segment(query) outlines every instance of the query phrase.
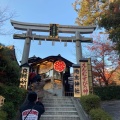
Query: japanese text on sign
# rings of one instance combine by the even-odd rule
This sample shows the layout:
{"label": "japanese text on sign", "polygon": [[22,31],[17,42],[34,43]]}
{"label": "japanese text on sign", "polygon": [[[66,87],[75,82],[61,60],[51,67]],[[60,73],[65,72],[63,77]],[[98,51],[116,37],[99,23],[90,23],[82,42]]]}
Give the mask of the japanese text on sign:
{"label": "japanese text on sign", "polygon": [[22,88],[28,89],[27,88],[28,82],[29,68],[27,67],[22,67],[21,74],[20,83],[19,87]]}
{"label": "japanese text on sign", "polygon": [[80,97],[81,96],[80,83],[80,68],[74,68],[74,75],[73,73],[74,77],[74,97]]}
{"label": "japanese text on sign", "polygon": [[81,68],[81,81],[82,91],[82,95],[88,95],[89,93],[89,89],[88,76],[88,65],[87,64],[89,63],[85,62],[81,62],[80,64]]}

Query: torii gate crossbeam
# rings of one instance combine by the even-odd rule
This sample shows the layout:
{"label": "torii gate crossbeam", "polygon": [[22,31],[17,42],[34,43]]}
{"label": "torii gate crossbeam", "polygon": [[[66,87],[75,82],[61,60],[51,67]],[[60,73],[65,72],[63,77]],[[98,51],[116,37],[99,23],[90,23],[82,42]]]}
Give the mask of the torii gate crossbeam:
{"label": "torii gate crossbeam", "polygon": [[82,53],[81,42],[92,42],[92,38],[85,38],[80,35],[83,34],[89,34],[93,32],[95,30],[96,26],[83,26],[67,25],[59,25],[58,29],[59,33],[74,33],[75,35],[76,36],[69,37],[65,37],[59,36],[59,38],[50,38],[49,36],[41,35],[32,34],[33,30],[35,32],[49,32],[50,26],[50,24],[42,24],[30,23],[20,22],[12,20],[11,19],[11,24],[13,25],[15,29],[20,30],[26,31],[26,33],[20,34],[14,34],[13,38],[16,39],[26,39],[25,41],[23,53],[21,64],[21,65],[28,62],[28,60],[30,48],[31,41],[32,39],[37,40],[43,40],[52,41],[71,42],[75,42],[76,44],[76,56],[77,64],[79,64],[79,61],[82,57]]}
{"label": "torii gate crossbeam", "polygon": [[[13,25],[15,29],[21,30],[25,30],[25,31],[29,29],[31,29],[33,31],[45,32],[49,32],[49,26],[51,25],[47,24],[40,24],[32,23],[20,22],[12,20],[11,21],[12,26]],[[59,31],[59,33],[75,33],[76,31],[81,33],[82,34],[88,34],[89,32],[89,34],[93,32],[95,30],[96,26],[82,26],[68,25],[59,25],[59,29],[58,27]]]}

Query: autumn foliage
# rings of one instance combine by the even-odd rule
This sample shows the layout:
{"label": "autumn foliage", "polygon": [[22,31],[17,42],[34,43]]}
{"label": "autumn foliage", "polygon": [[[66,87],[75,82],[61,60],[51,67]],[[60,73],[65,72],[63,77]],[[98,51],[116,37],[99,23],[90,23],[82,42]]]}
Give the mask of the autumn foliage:
{"label": "autumn foliage", "polygon": [[99,82],[99,83],[101,86],[103,82],[105,84],[103,85],[108,85],[113,83],[113,73],[115,73],[115,72],[118,67],[118,57],[117,53],[113,49],[114,44],[109,40],[107,39],[108,37],[107,35],[103,35],[97,34],[99,35],[93,35],[94,40],[92,44],[93,45],[88,45],[87,48],[88,49],[90,54],[89,55],[91,58],[92,62],[92,66],[93,76],[95,81]]}

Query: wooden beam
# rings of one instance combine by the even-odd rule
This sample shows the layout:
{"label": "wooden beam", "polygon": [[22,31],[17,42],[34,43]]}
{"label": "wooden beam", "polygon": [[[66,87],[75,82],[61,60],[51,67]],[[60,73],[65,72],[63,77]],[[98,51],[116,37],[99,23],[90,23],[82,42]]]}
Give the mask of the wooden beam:
{"label": "wooden beam", "polygon": [[90,43],[94,40],[92,38],[88,38],[82,37],[80,39],[76,39],[75,36],[71,37],[64,37],[60,36],[59,38],[52,38],[48,36],[42,35],[31,34],[33,35],[31,36],[27,36],[27,35],[23,33],[24,34],[14,34],[13,37],[15,39],[25,39],[29,37],[30,39],[39,40],[46,41],[44,40],[49,41],[53,41],[53,40],[57,42],[74,42],[78,41],[85,42],[90,42]]}

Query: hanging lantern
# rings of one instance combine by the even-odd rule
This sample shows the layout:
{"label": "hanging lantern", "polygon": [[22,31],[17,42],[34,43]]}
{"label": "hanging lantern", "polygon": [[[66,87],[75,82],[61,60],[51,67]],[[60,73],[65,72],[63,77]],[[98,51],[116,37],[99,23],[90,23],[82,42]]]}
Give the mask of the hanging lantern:
{"label": "hanging lantern", "polygon": [[57,72],[61,72],[65,70],[66,66],[65,62],[61,60],[59,60],[54,63],[54,68]]}

